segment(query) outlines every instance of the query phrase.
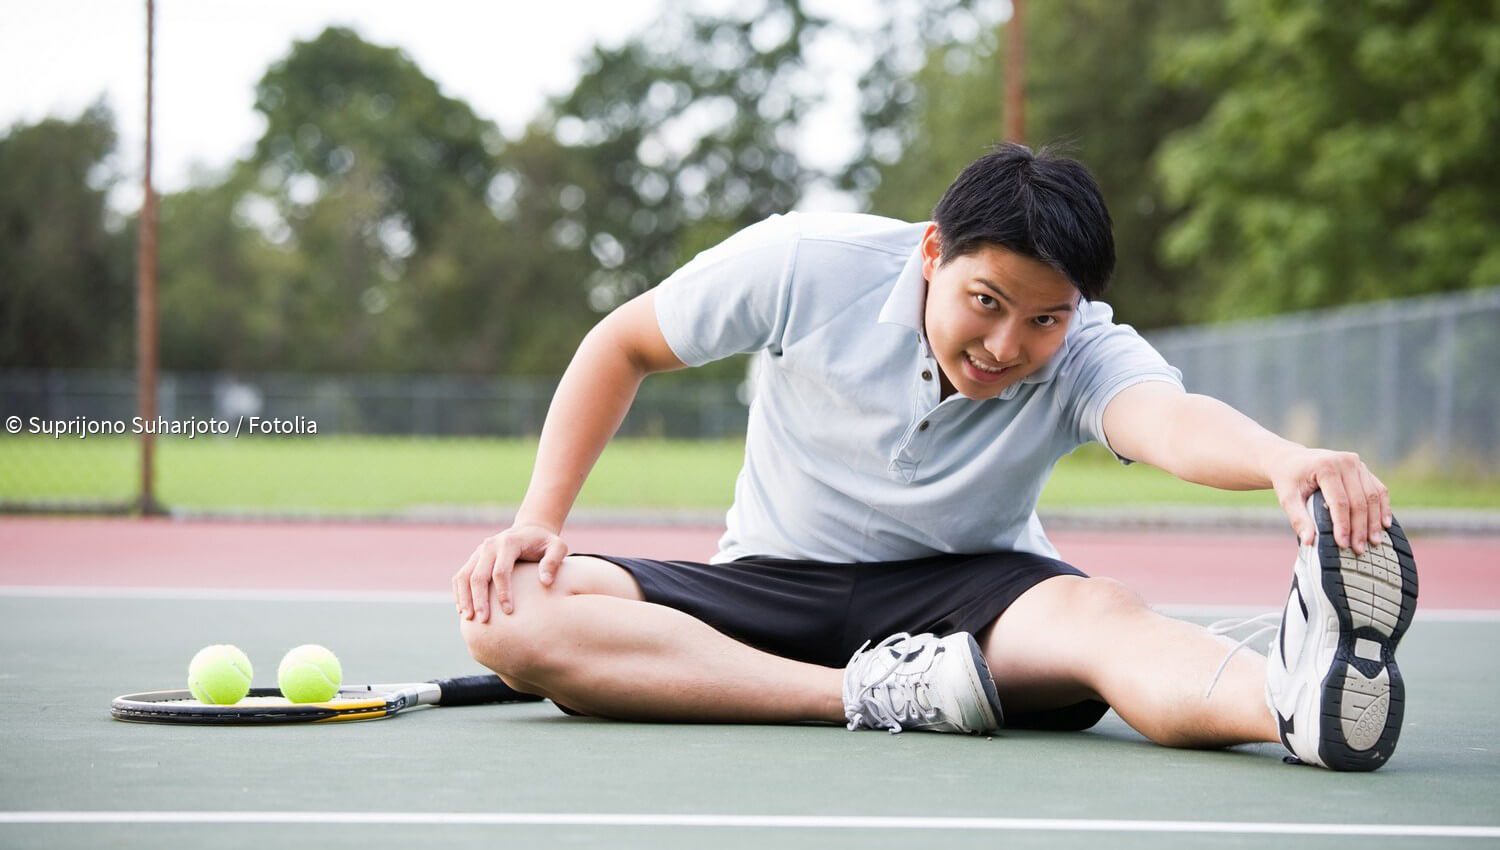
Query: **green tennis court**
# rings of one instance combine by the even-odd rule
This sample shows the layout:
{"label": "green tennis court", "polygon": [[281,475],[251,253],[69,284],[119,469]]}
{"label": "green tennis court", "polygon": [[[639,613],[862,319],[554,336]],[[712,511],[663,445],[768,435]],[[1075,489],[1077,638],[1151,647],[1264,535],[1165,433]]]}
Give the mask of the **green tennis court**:
{"label": "green tennis court", "polygon": [[[95,544],[87,524],[8,520],[0,611],[0,694],[7,765],[0,816],[0,846],[243,846],[252,842],[333,847],[466,842],[505,846],[762,847],[1060,846],[1101,843],[1125,847],[1344,846],[1352,838],[1379,846],[1500,846],[1500,768],[1494,706],[1500,696],[1500,615],[1486,608],[1440,607],[1423,610],[1400,652],[1410,705],[1396,758],[1374,774],[1340,774],[1282,763],[1280,748],[1261,744],[1218,753],[1171,750],[1149,744],[1112,714],[1088,734],[1003,731],[992,738],[845,731],[827,726],[734,726],[634,724],[564,716],[549,703],[415,710],[378,722],[308,726],[199,728],[120,723],[109,717],[108,700],[125,692],[181,686],[187,659],[205,642],[235,641],[256,661],[258,683],[291,644],[319,641],[340,651],[347,681],[401,681],[478,672],[456,630],[451,601],[425,578],[401,591],[374,579],[360,587],[328,569],[306,540],[274,527],[204,528],[178,522],[155,526],[191,557],[194,533],[243,550],[248,535],[293,541],[310,552],[303,565],[325,578],[311,586],[285,580],[298,566],[269,564],[259,580],[233,560],[233,581],[199,561],[200,580],[166,570],[154,586],[127,552],[112,575],[108,547]],[[85,546],[55,557],[80,565],[64,584],[39,586],[27,571],[42,549],[25,541],[40,527],[48,549]],[[1431,541],[1433,603],[1463,598],[1463,569],[1447,569],[1450,553]],[[146,551],[123,520],[110,527],[123,548]],[[349,529],[389,551],[392,531]],[[1492,581],[1467,588],[1474,605],[1489,603]],[[1192,534],[1159,548],[1191,558]],[[1481,560],[1493,556],[1495,540],[1466,543]],[[428,573],[451,569],[440,543]],[[373,551],[367,565],[378,578],[387,566]],[[1195,607],[1179,597],[1171,608],[1190,615]],[[475,529],[458,527],[446,533],[465,540]],[[1221,614],[1206,595],[1201,614]]]}

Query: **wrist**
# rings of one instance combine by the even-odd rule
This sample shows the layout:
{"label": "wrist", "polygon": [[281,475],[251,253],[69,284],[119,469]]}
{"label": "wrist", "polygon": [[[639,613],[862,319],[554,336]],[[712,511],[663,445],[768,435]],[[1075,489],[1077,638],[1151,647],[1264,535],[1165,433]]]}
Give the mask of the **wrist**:
{"label": "wrist", "polygon": [[1296,468],[1298,464],[1295,458],[1308,450],[1306,446],[1277,436],[1275,443],[1262,454],[1261,473],[1273,486],[1284,474],[1284,470]]}
{"label": "wrist", "polygon": [[533,528],[543,530],[551,534],[560,536],[563,526],[563,522],[552,521],[545,518],[518,513],[514,518],[511,524],[511,529],[524,528]]}

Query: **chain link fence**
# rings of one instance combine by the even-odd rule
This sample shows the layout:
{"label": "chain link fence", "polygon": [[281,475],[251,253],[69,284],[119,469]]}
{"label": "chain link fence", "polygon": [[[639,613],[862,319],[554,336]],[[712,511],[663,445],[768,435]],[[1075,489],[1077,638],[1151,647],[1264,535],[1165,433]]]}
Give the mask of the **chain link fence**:
{"label": "chain link fence", "polygon": [[[158,419],[170,422],[228,423],[231,430],[253,417],[261,422],[280,421],[291,429],[313,427],[319,435],[526,437],[538,435],[557,384],[555,380],[491,379],[451,376],[233,375],[168,372],[158,378]],[[99,427],[131,433],[138,430],[135,374],[123,371],[14,371],[0,371],[0,415],[20,417],[23,433],[31,433],[33,418],[44,428]],[[647,381],[620,430],[620,436],[699,439],[730,437],[744,434],[748,395],[743,382],[700,383]]]}
{"label": "chain link fence", "polygon": [[1187,389],[1220,398],[1274,431],[1308,444],[1357,451],[1376,469],[1404,468],[1453,475],[1490,478],[1500,472],[1500,332],[1500,288],[1400,300],[1242,322],[1176,329],[1146,334],[1167,360],[1182,370]]}
{"label": "chain link fence", "polygon": [[[1146,334],[1149,340],[1183,373],[1188,389],[1221,398],[1273,430],[1305,443],[1360,452],[1377,470],[1400,469],[1488,479],[1500,473],[1500,292],[1500,288]],[[230,492],[269,489],[278,462],[309,478],[263,497],[274,504],[284,492],[312,489],[314,477],[343,479],[344,472],[314,472],[313,462],[365,440],[402,440],[452,448],[468,438],[534,438],[541,428],[556,381],[434,376],[249,375],[165,373],[159,378],[158,422],[219,430],[162,435],[162,458],[205,466],[194,474]],[[0,371],[0,412],[7,429],[0,437],[0,510],[117,509],[134,503],[138,490],[139,442],[134,373],[123,371]],[[748,397],[747,382],[695,382],[667,376],[646,381],[619,434],[624,438],[733,439],[744,434]],[[279,423],[287,439],[316,434],[298,444],[294,460],[258,453],[295,445],[284,440],[234,441],[252,421]],[[365,449],[364,459],[348,461],[368,468],[388,461],[389,445]],[[72,428],[96,428],[92,433],[57,433]],[[472,456],[484,458],[494,450],[480,446]],[[36,434],[34,422],[51,430]]]}

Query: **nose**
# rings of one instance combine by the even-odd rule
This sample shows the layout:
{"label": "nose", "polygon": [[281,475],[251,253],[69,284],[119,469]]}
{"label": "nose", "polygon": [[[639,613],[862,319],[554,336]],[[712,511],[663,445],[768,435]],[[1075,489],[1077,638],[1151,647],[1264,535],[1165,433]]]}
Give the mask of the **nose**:
{"label": "nose", "polygon": [[1008,364],[1016,361],[1019,357],[1022,345],[1022,330],[1014,320],[1008,320],[999,324],[986,336],[983,343],[986,350],[997,363]]}

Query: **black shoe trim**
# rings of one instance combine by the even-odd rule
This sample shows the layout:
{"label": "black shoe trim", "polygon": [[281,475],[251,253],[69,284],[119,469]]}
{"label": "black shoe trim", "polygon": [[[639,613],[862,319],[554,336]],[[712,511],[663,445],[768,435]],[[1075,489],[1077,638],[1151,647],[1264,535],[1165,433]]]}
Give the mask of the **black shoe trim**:
{"label": "black shoe trim", "polygon": [[978,671],[990,707],[994,715],[996,729],[1004,727],[1004,715],[991,672],[979,646],[973,635],[968,634],[968,643],[975,666]]}
{"label": "black shoe trim", "polygon": [[[1401,570],[1401,608],[1396,625],[1388,637],[1373,628],[1354,629],[1351,611],[1345,588],[1339,548],[1333,538],[1331,515],[1321,492],[1315,492],[1311,498],[1313,519],[1318,532],[1316,545],[1323,587],[1337,614],[1340,632],[1334,660],[1322,683],[1321,714],[1321,734],[1318,749],[1320,760],[1334,770],[1366,771],[1376,769],[1385,763],[1393,752],[1399,737],[1404,713],[1404,683],[1394,657],[1395,649],[1410,624],[1415,612],[1417,592],[1416,570],[1409,543],[1396,522],[1387,530]],[[1387,673],[1389,685],[1385,723],[1380,735],[1370,748],[1358,750],[1351,747],[1344,733],[1341,708],[1345,681],[1351,667],[1364,678],[1375,678],[1383,668]],[[1355,641],[1362,638],[1380,645],[1380,661],[1371,661],[1354,654]]]}

